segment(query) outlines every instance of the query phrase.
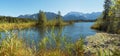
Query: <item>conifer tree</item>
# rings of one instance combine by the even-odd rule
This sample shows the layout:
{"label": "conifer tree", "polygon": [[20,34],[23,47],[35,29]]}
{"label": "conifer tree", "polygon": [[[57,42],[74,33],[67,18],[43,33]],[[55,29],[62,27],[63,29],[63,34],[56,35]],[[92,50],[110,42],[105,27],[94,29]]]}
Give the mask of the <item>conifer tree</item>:
{"label": "conifer tree", "polygon": [[61,14],[60,10],[59,12],[58,10],[58,16],[57,17],[59,26],[60,25],[61,25],[63,21]]}
{"label": "conifer tree", "polygon": [[111,8],[112,3],[111,0],[105,0],[104,9],[103,15],[104,13],[103,19],[107,20],[109,16],[109,14],[108,14]]}
{"label": "conifer tree", "polygon": [[47,21],[46,17],[45,12],[41,11],[39,11],[38,18],[38,24],[41,25],[46,25]]}

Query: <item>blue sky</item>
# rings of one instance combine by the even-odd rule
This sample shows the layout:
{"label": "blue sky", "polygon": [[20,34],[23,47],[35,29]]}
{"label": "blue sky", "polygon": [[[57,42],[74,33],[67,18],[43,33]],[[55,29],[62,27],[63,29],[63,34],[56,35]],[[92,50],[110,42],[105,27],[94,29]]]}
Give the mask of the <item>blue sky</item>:
{"label": "blue sky", "polygon": [[58,13],[56,12],[61,11],[61,14],[64,15],[67,13],[72,11],[79,12],[89,13],[94,12],[99,12],[103,11],[103,8],[104,0],[0,0],[0,15],[11,16],[17,16],[23,14],[21,15],[26,14],[33,14],[39,12],[39,10],[42,10],[48,12],[53,12]]}

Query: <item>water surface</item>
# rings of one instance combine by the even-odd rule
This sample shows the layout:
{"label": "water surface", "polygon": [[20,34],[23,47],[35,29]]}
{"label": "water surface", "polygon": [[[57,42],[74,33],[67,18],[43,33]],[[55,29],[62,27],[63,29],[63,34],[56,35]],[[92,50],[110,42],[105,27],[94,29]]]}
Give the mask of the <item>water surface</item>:
{"label": "water surface", "polygon": [[[46,27],[48,28],[40,27],[35,27],[19,30],[14,29],[16,30],[12,30],[8,31],[7,35],[8,34],[9,36],[10,32],[14,32],[16,34],[20,37],[25,39],[26,40],[32,40],[36,42],[38,42],[43,38],[46,36],[52,35],[51,34],[51,32],[54,32],[55,34],[59,34],[68,38],[71,38],[73,41],[79,39],[80,37],[84,37],[85,39],[86,36],[93,35],[97,32],[96,31],[90,28],[93,24],[95,22],[78,22],[80,23],[75,23],[71,25],[69,25],[62,27],[53,27],[55,28],[51,27]],[[6,37],[6,33],[4,32],[0,32],[2,36],[2,38],[5,38]]]}

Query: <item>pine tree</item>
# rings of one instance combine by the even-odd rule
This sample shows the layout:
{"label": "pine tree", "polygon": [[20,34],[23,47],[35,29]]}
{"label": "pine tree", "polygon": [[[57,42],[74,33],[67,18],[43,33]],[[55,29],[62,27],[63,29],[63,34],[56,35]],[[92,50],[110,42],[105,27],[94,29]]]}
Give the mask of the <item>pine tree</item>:
{"label": "pine tree", "polygon": [[103,15],[104,13],[103,19],[106,20],[109,18],[109,14],[111,7],[112,3],[111,0],[105,0],[104,9]]}
{"label": "pine tree", "polygon": [[58,10],[58,16],[57,17],[58,21],[58,25],[61,25],[63,21],[61,14],[60,10],[59,12]]}
{"label": "pine tree", "polygon": [[[104,19],[104,23],[102,27],[107,29],[107,32],[116,33],[118,33],[118,31],[120,28],[119,24],[120,26],[120,18],[119,20],[120,16],[120,0],[110,0],[108,4],[108,2],[105,3],[110,5],[109,6],[105,7],[110,9],[109,10],[108,12],[107,9],[106,10],[107,14],[106,12],[107,15],[104,14],[104,16],[106,16],[105,20],[106,19],[105,21]],[[111,3],[111,1],[112,1],[112,2]]]}
{"label": "pine tree", "polygon": [[110,20],[109,11],[110,13],[112,3],[111,0],[105,0],[104,8],[103,15],[103,19],[102,17],[103,20],[100,26],[100,29],[104,31],[108,31],[109,26],[108,25],[110,24]]}
{"label": "pine tree", "polygon": [[47,21],[45,12],[41,11],[39,11],[38,18],[38,24],[41,25],[46,25]]}

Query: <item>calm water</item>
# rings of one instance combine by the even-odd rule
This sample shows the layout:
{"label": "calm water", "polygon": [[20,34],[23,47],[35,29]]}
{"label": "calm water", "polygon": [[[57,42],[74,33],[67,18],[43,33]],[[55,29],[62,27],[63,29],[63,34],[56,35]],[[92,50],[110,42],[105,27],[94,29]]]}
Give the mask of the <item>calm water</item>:
{"label": "calm water", "polygon": [[[94,22],[80,22],[78,23],[74,23],[76,24],[69,25],[62,27],[56,27],[52,28],[54,27],[43,28],[39,28],[35,27],[21,30],[12,30],[7,33],[9,35],[10,32],[14,32],[15,33],[19,35],[17,36],[24,38],[26,40],[35,40],[33,41],[37,42],[42,38],[45,36],[47,36],[51,35],[51,31],[52,31],[56,34],[59,34],[63,36],[67,36],[65,37],[70,38],[73,40],[79,39],[81,37],[79,36],[85,37],[91,35],[93,35],[97,32],[94,30],[89,28],[93,25]],[[0,32],[2,36],[2,38],[5,38],[6,37],[6,33],[4,32]]]}

